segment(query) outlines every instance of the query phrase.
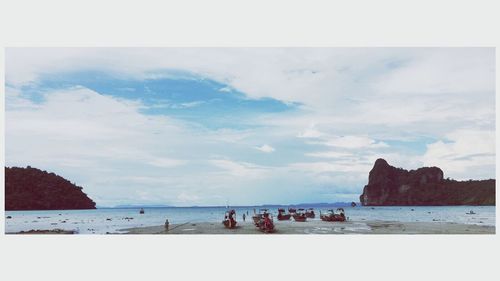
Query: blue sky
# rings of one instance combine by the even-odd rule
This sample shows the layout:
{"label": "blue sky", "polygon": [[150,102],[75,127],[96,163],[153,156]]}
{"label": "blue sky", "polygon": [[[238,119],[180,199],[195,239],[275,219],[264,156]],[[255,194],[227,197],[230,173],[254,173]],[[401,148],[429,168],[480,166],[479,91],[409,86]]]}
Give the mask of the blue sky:
{"label": "blue sky", "polygon": [[227,201],[235,205],[278,203],[357,201],[375,159],[384,157],[391,164],[409,169],[425,166],[440,166],[446,175],[456,179],[495,178],[495,77],[494,48],[150,48],[8,48],[6,54],[6,166],[32,166],[55,172],[80,185],[101,207],[127,204],[208,205],[224,205]]}
{"label": "blue sky", "polygon": [[113,97],[141,102],[146,107],[140,111],[145,114],[152,114],[165,115],[200,124],[209,128],[244,128],[253,126],[247,120],[256,114],[271,113],[278,113],[293,110],[297,106],[291,103],[287,104],[281,101],[271,98],[247,99],[245,94],[231,88],[227,85],[197,75],[179,71],[175,72],[171,71],[157,72],[155,74],[164,78],[136,80],[130,77],[118,77],[99,71],[63,73],[41,76],[38,84],[25,87],[23,91],[31,96],[33,101],[41,98],[40,92],[49,92],[54,90],[81,86],[96,92]]}

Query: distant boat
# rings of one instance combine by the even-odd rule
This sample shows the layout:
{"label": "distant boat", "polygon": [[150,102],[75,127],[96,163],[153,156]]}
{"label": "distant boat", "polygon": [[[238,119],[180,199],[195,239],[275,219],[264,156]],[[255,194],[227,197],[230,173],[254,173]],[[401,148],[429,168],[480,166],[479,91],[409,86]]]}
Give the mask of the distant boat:
{"label": "distant boat", "polygon": [[140,214],[144,214],[145,212],[143,208],[141,208],[139,212]]}
{"label": "distant boat", "polygon": [[358,205],[354,202],[352,202],[351,205],[351,207],[355,207]]}
{"label": "distant boat", "polygon": [[296,209],[294,208],[288,208],[289,213],[294,214],[292,213],[296,213]]}
{"label": "distant boat", "polygon": [[295,221],[300,222],[305,222],[307,218],[306,213],[305,215],[304,209],[298,209],[297,212],[292,215]]}
{"label": "distant boat", "polygon": [[466,214],[470,215],[477,214],[472,210],[471,210],[467,213]]}
{"label": "distant boat", "polygon": [[279,208],[278,210],[278,214],[277,216],[278,220],[290,220],[291,216],[290,212],[289,214],[285,214],[285,209]]}
{"label": "distant boat", "polygon": [[339,221],[341,222],[346,220],[345,213],[343,208],[338,208],[337,210],[338,214],[332,209],[328,210],[326,214],[321,214],[320,212],[320,216],[321,220],[326,221]]}
{"label": "distant boat", "polygon": [[305,222],[307,218],[304,213],[300,214],[297,213],[293,215],[294,220],[298,222]]}
{"label": "distant boat", "polygon": [[305,211],[305,216],[308,218],[315,218],[315,213],[313,208],[309,208],[309,209]]}

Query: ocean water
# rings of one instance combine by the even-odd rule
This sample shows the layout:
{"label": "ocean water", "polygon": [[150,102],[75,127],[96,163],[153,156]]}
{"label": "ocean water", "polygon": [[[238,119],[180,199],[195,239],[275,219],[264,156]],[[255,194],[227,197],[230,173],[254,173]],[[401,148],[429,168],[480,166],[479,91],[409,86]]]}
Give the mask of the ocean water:
{"label": "ocean water", "polygon": [[[139,214],[139,208],[104,208],[92,210],[64,210],[42,211],[5,211],[5,233],[21,231],[55,229],[74,230],[80,234],[95,234],[120,233],[122,229],[128,228],[159,225],[163,225],[167,218],[171,224],[191,222],[221,222],[224,217],[226,207],[166,207],[162,208],[145,208],[145,214]],[[495,206],[445,206],[405,207],[392,206],[390,207],[344,207],[348,220],[359,221],[370,221],[374,220],[408,222],[429,222],[436,221],[495,226]],[[261,206],[252,207],[229,207],[236,210],[237,220],[242,220],[242,214],[248,212],[247,220],[251,218],[254,208],[258,211]],[[336,206],[318,208],[311,206],[315,208],[316,216],[315,220],[319,220],[319,211],[338,207]],[[278,207],[266,207],[276,217]],[[471,209],[475,214],[467,214]],[[306,209],[310,206],[300,206]]]}

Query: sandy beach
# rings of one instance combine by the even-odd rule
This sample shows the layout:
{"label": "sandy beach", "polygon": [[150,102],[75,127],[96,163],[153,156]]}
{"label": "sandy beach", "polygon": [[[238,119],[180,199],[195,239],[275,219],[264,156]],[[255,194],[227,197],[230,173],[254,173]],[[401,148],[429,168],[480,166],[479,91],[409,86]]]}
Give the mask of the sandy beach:
{"label": "sandy beach", "polygon": [[[318,220],[311,220],[306,222],[284,221],[275,222],[275,233],[268,235],[281,234],[495,234],[495,227],[470,224],[464,224],[441,222],[401,222],[379,221],[358,221],[336,222],[326,222]],[[174,225],[170,225],[168,232],[164,226],[157,226],[123,229],[126,234],[263,234],[252,223],[248,222],[238,222],[238,227],[234,229],[227,229],[220,223],[187,223]]]}

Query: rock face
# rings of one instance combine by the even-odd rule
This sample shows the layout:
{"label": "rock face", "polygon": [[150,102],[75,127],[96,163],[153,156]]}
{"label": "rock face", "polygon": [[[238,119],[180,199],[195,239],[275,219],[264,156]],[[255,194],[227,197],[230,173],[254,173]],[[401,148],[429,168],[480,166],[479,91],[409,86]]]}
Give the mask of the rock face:
{"label": "rock face", "polygon": [[49,173],[29,166],[25,168],[12,167],[12,168],[5,167],[5,210],[51,210],[74,209],[95,209],[95,204],[86,194],[82,192],[82,187],[77,186],[65,179],[53,173]]}
{"label": "rock face", "polygon": [[365,206],[386,206],[397,205],[401,206],[410,205],[414,206],[423,205],[495,205],[495,179],[474,181],[456,181],[443,178],[443,171],[437,167],[426,167],[409,171],[391,166],[383,159],[377,159],[372,170],[369,172],[369,182],[364,188],[363,193],[360,197],[360,202]]}

